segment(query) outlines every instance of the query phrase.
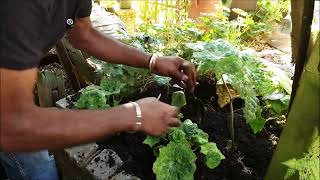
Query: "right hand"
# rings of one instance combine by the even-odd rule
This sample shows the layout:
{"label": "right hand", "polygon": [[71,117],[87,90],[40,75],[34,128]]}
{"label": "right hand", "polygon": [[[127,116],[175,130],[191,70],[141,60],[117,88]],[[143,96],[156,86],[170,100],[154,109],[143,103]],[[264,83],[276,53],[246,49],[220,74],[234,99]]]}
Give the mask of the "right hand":
{"label": "right hand", "polygon": [[168,132],[171,126],[172,127],[176,127],[180,126],[181,123],[177,116],[178,109],[176,107],[163,103],[152,97],[148,97],[150,98],[144,98],[137,101],[141,109],[142,113],[142,125],[140,130],[148,135],[155,136],[159,136]]}

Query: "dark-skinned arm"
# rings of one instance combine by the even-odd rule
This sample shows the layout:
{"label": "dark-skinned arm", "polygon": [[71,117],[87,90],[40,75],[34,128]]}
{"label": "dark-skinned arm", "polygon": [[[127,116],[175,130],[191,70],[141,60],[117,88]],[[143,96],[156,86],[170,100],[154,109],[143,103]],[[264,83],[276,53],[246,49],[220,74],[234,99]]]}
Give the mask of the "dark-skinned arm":
{"label": "dark-skinned arm", "polygon": [[[118,41],[108,36],[104,35],[98,31],[94,29],[92,25],[89,17],[84,17],[86,18],[77,19],[73,28],[68,32],[68,36],[69,40],[74,47],[82,50],[100,59],[107,61],[111,63],[122,64],[130,66],[137,67],[148,68],[150,58],[151,54],[143,52],[137,49],[125,44]],[[188,89],[192,90],[196,85],[196,79],[195,66],[191,63],[179,57],[171,56],[162,56],[157,58],[153,72],[160,75],[167,76],[171,77],[179,81],[184,81],[187,85]]]}
{"label": "dark-skinned arm", "polygon": [[84,51],[91,55],[103,60],[106,60],[111,63],[120,64],[124,64],[129,66],[147,68],[149,63],[149,59],[151,58],[151,54],[143,52],[139,50],[114,39],[108,36],[104,35],[92,27],[91,21],[89,17],[84,17],[86,18],[76,19],[74,27],[69,30],[68,35],[68,39],[72,45],[76,48]]}
{"label": "dark-skinned arm", "polygon": [[[65,110],[54,108],[45,108],[37,107],[33,102],[33,95],[34,83],[36,79],[37,69],[32,69],[20,71],[6,69],[0,68],[0,136],[0,151],[7,152],[32,151],[44,149],[54,149],[92,142],[120,132],[133,131],[138,130],[150,135],[159,135],[166,132],[170,126],[178,126],[179,122],[176,117],[176,109],[173,107],[158,101],[154,98],[147,98],[137,101],[142,110],[142,126],[138,129],[135,124],[136,120],[136,112],[132,106],[123,105],[107,110],[94,111],[86,110]],[[158,114],[162,114],[161,118]]]}

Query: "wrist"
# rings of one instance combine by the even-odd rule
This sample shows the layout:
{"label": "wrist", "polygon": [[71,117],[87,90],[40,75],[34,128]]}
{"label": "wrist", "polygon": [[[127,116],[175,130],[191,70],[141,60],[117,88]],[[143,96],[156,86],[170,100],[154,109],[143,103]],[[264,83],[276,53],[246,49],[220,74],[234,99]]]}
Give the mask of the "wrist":
{"label": "wrist", "polygon": [[144,61],[143,66],[145,68],[149,68],[150,60],[153,54],[147,53],[145,53],[143,63]]}
{"label": "wrist", "polygon": [[126,128],[125,128],[127,132],[136,132],[141,131],[142,121],[142,116],[140,107],[138,103],[134,102],[130,102],[122,105],[125,109],[126,113],[124,114],[127,114],[127,118],[125,118],[126,124]]}
{"label": "wrist", "polygon": [[157,74],[157,67],[156,67],[158,60],[159,62],[160,57],[161,56],[159,56],[155,53],[150,57],[149,64],[149,69],[151,73]]}

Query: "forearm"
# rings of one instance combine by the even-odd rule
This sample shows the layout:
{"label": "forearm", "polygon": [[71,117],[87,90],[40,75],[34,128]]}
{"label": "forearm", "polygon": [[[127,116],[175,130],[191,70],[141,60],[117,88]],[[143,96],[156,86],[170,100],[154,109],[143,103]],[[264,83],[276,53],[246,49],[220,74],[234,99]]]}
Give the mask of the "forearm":
{"label": "forearm", "polygon": [[1,120],[1,151],[32,151],[42,149],[54,149],[86,143],[93,142],[99,139],[104,138],[119,132],[127,131],[131,131],[134,126],[134,109],[122,106],[110,109],[106,113],[106,110],[97,111],[79,110],[63,110],[55,108],[39,108],[37,107],[19,114]]}
{"label": "forearm", "polygon": [[85,51],[89,54],[94,56],[102,60],[108,61],[109,63],[124,64],[129,66],[140,67],[144,68],[148,67],[149,61],[151,54],[143,52],[137,49],[125,44],[110,37],[104,35],[96,30],[92,28],[85,39],[85,42],[77,42],[72,44],[77,44],[78,48]]}

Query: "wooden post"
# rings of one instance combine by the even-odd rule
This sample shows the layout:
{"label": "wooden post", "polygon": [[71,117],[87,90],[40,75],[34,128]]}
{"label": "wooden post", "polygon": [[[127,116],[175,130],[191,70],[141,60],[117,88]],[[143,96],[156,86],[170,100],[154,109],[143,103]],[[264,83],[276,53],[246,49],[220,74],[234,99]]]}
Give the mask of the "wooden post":
{"label": "wooden post", "polygon": [[56,48],[60,62],[63,66],[71,82],[73,89],[76,91],[80,90],[81,88],[79,81],[76,74],[73,69],[74,69],[72,64],[67,50],[61,39],[56,45]]}
{"label": "wooden post", "polygon": [[301,0],[292,0],[291,3],[292,9],[291,13],[292,19],[292,31],[291,35],[292,47],[292,60],[296,63],[295,70],[294,78],[290,103],[289,108],[289,112],[290,110],[294,99],[300,82],[300,78],[303,71],[305,65],[308,59],[307,55],[310,38],[311,28],[313,18],[314,2],[313,0],[299,1]]}
{"label": "wooden post", "polygon": [[76,78],[81,87],[84,87],[90,84],[100,84],[101,77],[102,76],[97,73],[95,68],[90,65],[87,61],[87,56],[89,55],[84,55],[80,50],[73,48],[66,38],[62,38],[61,42],[63,46],[66,50],[68,58],[63,61],[69,61],[65,63],[69,63],[72,68],[68,70],[70,74]]}
{"label": "wooden post", "polygon": [[[265,178],[265,180],[273,180],[284,179],[287,169],[282,163],[293,158],[298,159],[302,157],[304,153],[308,150],[312,141],[312,137],[315,128],[319,128],[320,110],[320,73],[318,69],[318,66],[320,62],[319,54],[320,38],[320,33],[318,33],[318,37],[316,43],[314,47],[311,55],[305,67],[301,77],[301,82],[299,87],[286,123],[282,133]],[[290,179],[299,179],[296,174]]]}

